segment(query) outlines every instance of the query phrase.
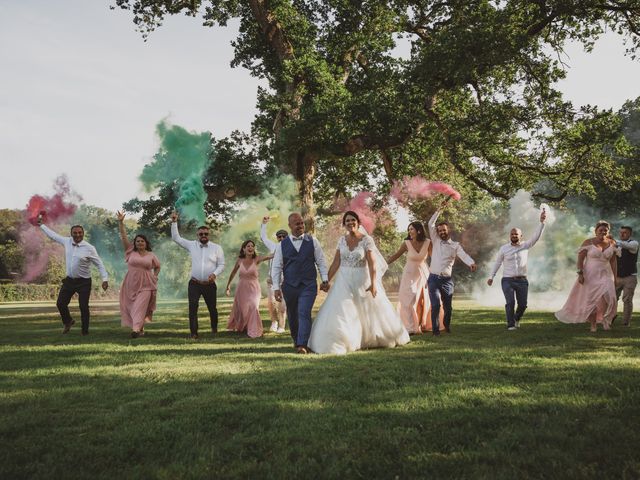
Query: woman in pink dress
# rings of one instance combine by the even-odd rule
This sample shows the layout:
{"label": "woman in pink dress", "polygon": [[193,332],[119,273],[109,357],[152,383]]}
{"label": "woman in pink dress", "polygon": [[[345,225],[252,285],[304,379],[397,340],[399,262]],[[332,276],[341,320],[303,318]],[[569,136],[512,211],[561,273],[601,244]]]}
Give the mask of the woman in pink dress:
{"label": "woman in pink dress", "polygon": [[255,251],[255,242],[247,240],[241,246],[240,253],[228,280],[226,291],[227,296],[230,296],[230,285],[236,273],[239,272],[239,280],[236,290],[233,304],[228,323],[227,329],[239,332],[246,332],[249,337],[254,338],[263,336],[263,327],[259,312],[259,304],[261,296],[261,289],[258,274],[258,266],[261,262],[271,259],[273,255],[258,257]]}
{"label": "woman in pink dress", "polygon": [[418,334],[431,328],[429,313],[429,298],[425,291],[429,271],[426,261],[430,251],[430,241],[427,237],[422,223],[417,221],[409,224],[407,231],[408,235],[396,253],[386,259],[389,265],[407,252],[407,261],[403,270],[398,295],[398,308],[401,319],[409,334]]}
{"label": "woman in pink dress", "polygon": [[123,221],[125,217],[124,213],[117,211],[120,235],[125,252],[125,260],[128,269],[120,289],[120,301],[121,325],[132,328],[131,337],[135,338],[144,335],[144,324],[151,322],[153,312],[156,308],[157,281],[160,270],[160,263],[157,257],[152,253],[150,244],[146,236],[139,234],[135,236],[133,243],[129,243]]}
{"label": "woman in pink dress", "polygon": [[617,264],[615,255],[617,251],[615,242],[609,235],[610,226],[607,222],[601,221],[596,224],[595,231],[595,237],[585,240],[578,252],[577,269],[578,277],[562,309],[555,313],[556,318],[563,323],[580,323],[591,322],[591,333],[596,331],[599,322],[605,330],[610,329],[611,321],[616,314],[617,306],[615,283]]}

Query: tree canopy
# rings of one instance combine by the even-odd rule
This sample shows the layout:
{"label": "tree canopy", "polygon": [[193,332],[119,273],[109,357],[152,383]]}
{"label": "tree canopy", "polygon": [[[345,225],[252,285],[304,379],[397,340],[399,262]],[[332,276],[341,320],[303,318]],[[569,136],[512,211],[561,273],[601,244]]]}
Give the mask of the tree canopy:
{"label": "tree canopy", "polygon": [[566,41],[578,41],[589,49],[604,31],[614,31],[626,38],[627,54],[634,55],[640,42],[640,1],[570,0],[531,1],[435,0],[346,1],[342,0],[116,0],[114,8],[130,9],[135,23],[145,38],[170,14],[201,16],[206,27],[226,26],[231,19],[239,20],[239,34],[233,43],[235,54],[230,65],[246,67],[254,76],[267,80],[268,87],[257,91],[258,113],[253,124],[252,138],[271,154],[270,162],[298,180],[303,211],[312,219],[314,208],[314,186],[323,181],[323,191],[339,192],[370,181],[363,172],[388,180],[415,173],[473,187],[505,200],[522,187],[545,199],[562,200],[569,192],[591,194],[604,173],[609,186],[629,190],[627,164],[621,160],[634,154],[623,134],[623,120],[614,113],[587,106],[579,108],[564,100],[554,84],[565,75],[562,54]]}

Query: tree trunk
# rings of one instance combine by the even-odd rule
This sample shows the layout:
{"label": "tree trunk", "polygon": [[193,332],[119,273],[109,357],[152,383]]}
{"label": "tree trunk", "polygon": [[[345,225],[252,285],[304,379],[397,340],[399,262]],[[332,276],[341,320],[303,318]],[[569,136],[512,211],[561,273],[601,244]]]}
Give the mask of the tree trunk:
{"label": "tree trunk", "polygon": [[298,152],[295,164],[296,166],[295,176],[298,186],[300,196],[301,212],[303,218],[305,222],[305,228],[308,233],[313,233],[315,229],[315,208],[313,196],[313,187],[315,175],[316,165],[318,158],[318,154],[314,152],[301,151]]}

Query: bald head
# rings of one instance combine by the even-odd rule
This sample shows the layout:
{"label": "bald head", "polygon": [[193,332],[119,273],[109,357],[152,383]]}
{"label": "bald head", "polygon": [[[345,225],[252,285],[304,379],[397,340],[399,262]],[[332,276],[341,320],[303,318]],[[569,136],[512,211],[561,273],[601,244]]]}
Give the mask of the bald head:
{"label": "bald head", "polygon": [[302,216],[299,213],[295,212],[289,215],[288,219],[288,223],[290,230],[293,235],[298,237],[304,233],[305,228],[304,223]]}
{"label": "bald head", "polygon": [[513,245],[516,245],[520,243],[522,239],[522,233],[521,229],[517,228],[513,228],[510,232],[510,240]]}

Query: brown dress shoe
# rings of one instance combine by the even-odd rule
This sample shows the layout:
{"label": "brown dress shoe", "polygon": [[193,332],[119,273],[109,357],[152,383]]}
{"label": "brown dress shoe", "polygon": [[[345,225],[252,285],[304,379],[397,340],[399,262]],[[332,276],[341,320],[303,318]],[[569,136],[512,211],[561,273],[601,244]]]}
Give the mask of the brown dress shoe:
{"label": "brown dress shoe", "polygon": [[64,324],[64,327],[62,333],[65,334],[69,332],[73,324],[74,326],[75,322],[73,319],[71,322]]}
{"label": "brown dress shoe", "polygon": [[296,352],[299,354],[308,354],[309,352],[309,351],[306,347],[302,346],[300,346],[296,348]]}

